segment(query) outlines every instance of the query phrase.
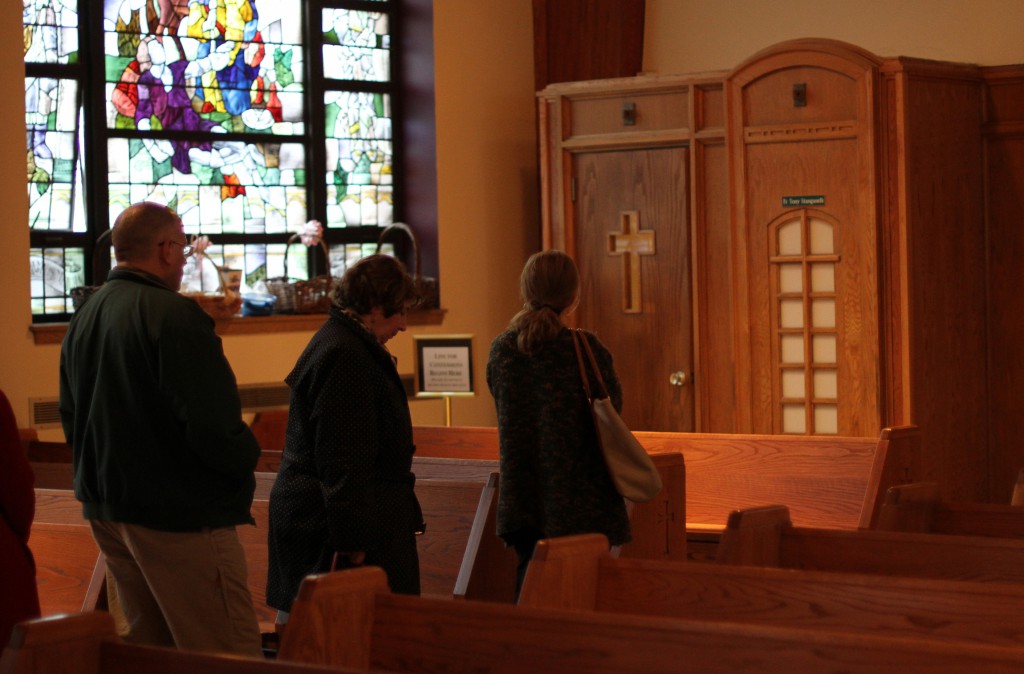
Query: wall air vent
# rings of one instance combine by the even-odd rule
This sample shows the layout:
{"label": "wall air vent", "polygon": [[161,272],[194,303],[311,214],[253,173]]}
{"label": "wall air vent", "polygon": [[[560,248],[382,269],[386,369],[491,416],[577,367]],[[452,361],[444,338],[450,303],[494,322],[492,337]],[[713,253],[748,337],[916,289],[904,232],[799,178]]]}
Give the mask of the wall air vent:
{"label": "wall air vent", "polygon": [[59,398],[31,398],[29,401],[29,416],[31,428],[41,429],[60,428],[61,426],[59,411]]}

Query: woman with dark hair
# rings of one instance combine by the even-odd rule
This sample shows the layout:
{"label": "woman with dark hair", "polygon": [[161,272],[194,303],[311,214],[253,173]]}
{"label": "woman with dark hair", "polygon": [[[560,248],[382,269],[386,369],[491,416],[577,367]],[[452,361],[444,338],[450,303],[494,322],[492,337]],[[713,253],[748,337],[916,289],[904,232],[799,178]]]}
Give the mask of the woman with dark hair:
{"label": "woman with dark hair", "polygon": [[423,530],[422,514],[414,492],[412,425],[405,390],[386,342],[407,327],[407,310],[419,299],[413,281],[400,262],[386,255],[372,255],[356,263],[341,277],[327,321],[313,337],[285,381],[292,390],[282,463],[270,495],[269,511],[267,603],[280,611],[283,623],[305,575],[347,566],[372,565],[383,567],[393,593],[419,594],[419,568],[415,534]]}
{"label": "woman with dark hair", "polygon": [[[517,596],[536,542],[542,538],[588,533],[603,533],[612,545],[621,545],[632,538],[625,503],[613,485],[599,448],[588,401],[583,391],[571,330],[564,325],[562,318],[578,305],[579,277],[575,262],[563,252],[551,250],[535,254],[526,262],[520,280],[523,308],[513,318],[508,328],[492,342],[487,367],[487,382],[496,404],[500,450],[499,499],[497,509],[497,533],[509,546],[514,547],[520,560],[517,576]],[[592,332],[580,331],[591,346],[615,407],[621,411],[622,393],[609,352]]]}

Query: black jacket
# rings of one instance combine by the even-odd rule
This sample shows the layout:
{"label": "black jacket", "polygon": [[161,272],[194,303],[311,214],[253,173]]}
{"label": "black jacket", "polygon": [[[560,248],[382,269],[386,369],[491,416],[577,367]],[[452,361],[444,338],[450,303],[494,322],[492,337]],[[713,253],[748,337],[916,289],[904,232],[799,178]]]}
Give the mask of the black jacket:
{"label": "black jacket", "polygon": [[258,443],[242,419],[237,384],[211,319],[193,300],[173,291],[145,273],[114,269],[106,282],[73,317],[62,345],[60,368],[60,412],[66,439],[73,449],[74,488],[86,518],[131,523],[167,531],[189,531],[253,522],[250,511],[255,485],[253,472],[260,453]]}
{"label": "black jacket", "polygon": [[393,591],[414,594],[420,590],[415,535],[423,520],[414,492],[412,425],[405,390],[390,354],[363,326],[334,308],[326,322],[314,336],[286,380],[292,391],[283,460],[270,496],[269,565],[266,596],[269,606],[288,611],[303,576],[329,570],[334,552],[366,551],[368,564],[383,566]]}

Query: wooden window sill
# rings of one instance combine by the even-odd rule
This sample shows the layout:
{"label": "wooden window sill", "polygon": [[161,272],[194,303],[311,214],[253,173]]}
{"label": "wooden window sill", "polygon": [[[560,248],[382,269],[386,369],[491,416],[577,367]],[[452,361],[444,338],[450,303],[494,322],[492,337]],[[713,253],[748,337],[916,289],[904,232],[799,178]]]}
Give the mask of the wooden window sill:
{"label": "wooden window sill", "polygon": [[[217,331],[221,336],[234,335],[313,331],[319,328],[326,318],[326,314],[304,314],[300,315],[275,315],[263,317],[241,317],[218,322]],[[36,345],[53,344],[61,344],[66,331],[68,323],[48,323],[44,324],[32,324],[30,328]],[[408,326],[424,325],[441,325],[446,311],[442,309],[410,311],[408,318]]]}

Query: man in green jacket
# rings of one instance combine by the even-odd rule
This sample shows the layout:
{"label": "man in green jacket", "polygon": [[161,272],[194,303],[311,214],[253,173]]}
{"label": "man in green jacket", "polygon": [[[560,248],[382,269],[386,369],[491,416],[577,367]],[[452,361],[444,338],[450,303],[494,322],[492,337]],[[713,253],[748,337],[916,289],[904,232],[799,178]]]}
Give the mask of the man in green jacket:
{"label": "man in green jacket", "polygon": [[184,266],[191,252],[180,218],[166,206],[144,202],[130,206],[117,218],[111,234],[117,263],[103,286],[74,314],[62,346],[60,368],[60,412],[66,439],[73,449],[74,487],[99,548],[104,553],[117,601],[113,612],[121,635],[129,642],[261,656],[261,636],[248,589],[246,564],[235,526],[254,523],[250,511],[255,485],[253,472],[261,450],[242,417],[236,382],[211,319],[194,300],[179,294]]}

